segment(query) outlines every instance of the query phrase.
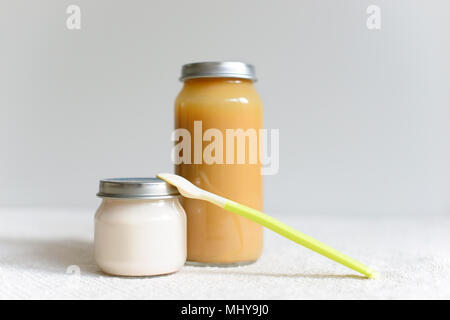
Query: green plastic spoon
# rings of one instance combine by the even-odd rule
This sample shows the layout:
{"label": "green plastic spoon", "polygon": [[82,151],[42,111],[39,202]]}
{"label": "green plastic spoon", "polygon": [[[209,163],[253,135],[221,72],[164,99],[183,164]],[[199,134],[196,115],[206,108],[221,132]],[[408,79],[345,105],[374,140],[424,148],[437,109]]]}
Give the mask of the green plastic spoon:
{"label": "green plastic spoon", "polygon": [[174,174],[160,173],[157,176],[170,184],[175,186],[184,197],[203,200],[210,202],[229,211],[237,214],[255,222],[293,241],[335,261],[371,278],[375,279],[378,275],[376,271],[320,241],[317,240],[295,229],[272,217],[259,211],[211,193],[196,186],[183,177]]}

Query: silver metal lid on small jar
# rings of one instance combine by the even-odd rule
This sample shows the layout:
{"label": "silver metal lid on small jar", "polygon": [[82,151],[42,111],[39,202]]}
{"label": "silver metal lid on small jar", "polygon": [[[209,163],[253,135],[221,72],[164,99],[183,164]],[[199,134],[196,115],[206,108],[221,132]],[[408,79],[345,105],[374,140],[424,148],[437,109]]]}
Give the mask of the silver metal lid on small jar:
{"label": "silver metal lid on small jar", "polygon": [[100,181],[98,196],[104,198],[140,199],[161,199],[179,196],[177,188],[158,178],[114,178],[110,179],[104,179]]}
{"label": "silver metal lid on small jar", "polygon": [[249,79],[254,81],[258,80],[256,78],[255,69],[253,65],[241,62],[226,61],[224,62],[203,62],[186,64],[182,66],[182,73],[180,78],[180,82],[188,79],[197,78],[212,78],[216,77],[225,78],[234,78]]}

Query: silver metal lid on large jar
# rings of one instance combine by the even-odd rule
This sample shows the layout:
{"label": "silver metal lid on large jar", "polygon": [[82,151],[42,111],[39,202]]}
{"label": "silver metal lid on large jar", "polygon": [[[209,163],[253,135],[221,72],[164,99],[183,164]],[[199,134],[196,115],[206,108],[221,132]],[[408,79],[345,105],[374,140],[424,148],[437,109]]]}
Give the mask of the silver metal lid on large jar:
{"label": "silver metal lid on large jar", "polygon": [[177,188],[158,178],[114,178],[110,179],[100,180],[99,191],[96,196],[107,198],[138,199],[161,199],[179,196]]}
{"label": "silver metal lid on large jar", "polygon": [[258,80],[256,78],[255,69],[253,65],[241,62],[226,61],[224,62],[203,62],[186,64],[182,66],[182,73],[180,78],[180,82],[188,79],[197,78],[212,78],[216,77],[225,78],[234,78],[249,79],[254,81]]}

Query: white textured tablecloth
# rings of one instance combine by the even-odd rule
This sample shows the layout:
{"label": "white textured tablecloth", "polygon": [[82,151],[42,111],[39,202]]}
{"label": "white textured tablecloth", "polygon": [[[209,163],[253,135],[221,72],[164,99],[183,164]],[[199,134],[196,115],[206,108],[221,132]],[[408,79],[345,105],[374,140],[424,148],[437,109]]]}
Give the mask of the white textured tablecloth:
{"label": "white textured tablecloth", "polygon": [[281,220],[329,244],[376,269],[381,274],[378,280],[368,280],[340,265],[291,242],[268,230],[265,233],[265,249],[262,257],[256,264],[234,268],[206,268],[185,266],[180,272],[166,276],[139,278],[110,277],[102,274],[93,261],[93,212],[88,210],[61,209],[1,208],[0,213],[0,298],[7,299],[219,299],[377,299],[450,298],[450,217],[375,217],[371,218],[287,215],[273,215]]}

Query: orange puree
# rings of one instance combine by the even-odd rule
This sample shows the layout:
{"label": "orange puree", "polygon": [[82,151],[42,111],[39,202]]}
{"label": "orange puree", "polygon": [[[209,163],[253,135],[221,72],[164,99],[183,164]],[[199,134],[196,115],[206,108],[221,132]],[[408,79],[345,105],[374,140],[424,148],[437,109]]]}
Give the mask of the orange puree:
{"label": "orange puree", "polygon": [[[263,122],[263,112],[261,99],[254,88],[251,80],[232,78],[196,78],[186,80],[183,88],[175,101],[175,128],[185,128],[191,133],[191,164],[183,163],[175,166],[176,173],[186,178],[199,187],[219,195],[259,210],[263,210],[263,195],[261,169],[258,145],[258,162],[251,164],[249,160],[249,139],[246,139],[246,160],[244,164],[238,164],[235,151],[235,164],[226,164],[226,129],[255,129],[257,133]],[[257,260],[262,251],[263,237],[261,226],[246,219],[204,201],[188,199],[183,199],[183,203],[187,216],[187,257],[188,261],[210,264],[224,264],[247,263]],[[194,121],[202,120],[203,133],[210,128],[219,129],[223,137],[223,164],[206,164],[202,158],[202,163],[194,164]],[[203,141],[203,150],[212,142]],[[234,146],[236,152],[237,139]]]}

